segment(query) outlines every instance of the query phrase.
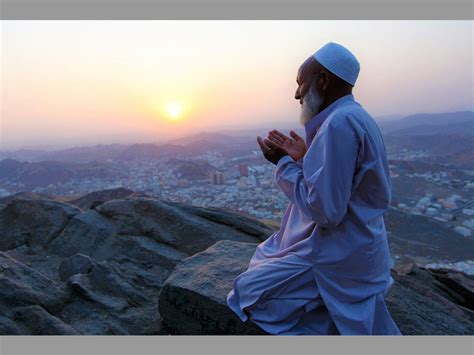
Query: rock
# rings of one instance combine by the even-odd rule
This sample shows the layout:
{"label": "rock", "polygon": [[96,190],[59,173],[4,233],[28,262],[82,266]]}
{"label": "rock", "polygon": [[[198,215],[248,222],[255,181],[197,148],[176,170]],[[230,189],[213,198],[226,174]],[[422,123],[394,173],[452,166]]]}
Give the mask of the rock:
{"label": "rock", "polygon": [[[226,297],[236,276],[246,269],[258,243],[272,234],[273,230],[260,222],[237,213],[223,210],[196,207],[133,195],[121,200],[110,200],[84,212],[68,203],[33,196],[29,201],[26,195],[8,200],[0,215],[0,334],[89,334],[93,335],[132,334],[266,334],[250,321],[243,323],[227,306]],[[404,334],[473,334],[472,280],[464,275],[445,271],[428,271],[414,265],[405,265],[393,272],[395,283],[386,299],[393,317]],[[99,192],[88,197],[100,199],[114,194]]]}
{"label": "rock", "polygon": [[435,279],[440,282],[439,287],[441,288],[452,297],[454,301],[467,308],[474,311],[474,279],[468,277],[462,273],[440,269],[441,270],[430,270]]}
{"label": "rock", "polygon": [[92,209],[96,207],[100,204],[110,200],[117,199],[123,199],[129,197],[142,195],[143,194],[138,194],[131,190],[124,188],[115,188],[113,189],[109,189],[97,191],[92,192],[84,195],[76,199],[70,201],[70,203],[84,210]]}
{"label": "rock", "polygon": [[81,212],[78,208],[65,203],[49,200],[36,200],[14,199],[4,208],[0,211],[0,250],[6,250],[14,248],[24,244],[33,245],[47,245],[51,239],[55,238],[59,232],[63,229],[72,217]]}
{"label": "rock", "polygon": [[64,257],[68,257],[78,253],[82,253],[90,256],[99,261],[105,260],[116,252],[117,244],[115,238],[116,228],[114,223],[97,212],[93,210],[89,210],[80,214],[76,215],[62,231],[57,238],[53,240],[47,249],[56,254]]}
{"label": "rock", "polygon": [[13,319],[16,324],[21,324],[28,330],[25,334],[34,335],[78,335],[79,333],[73,328],[56,317],[47,312],[45,309],[37,305],[30,306],[17,308],[13,314]]}
{"label": "rock", "polygon": [[11,201],[20,199],[27,200],[56,200],[55,196],[47,195],[48,194],[35,193],[27,191],[23,192],[19,192],[2,198],[0,198],[0,204],[4,204],[5,205],[11,202]]}
{"label": "rock", "polygon": [[[232,286],[233,279],[248,267],[248,263],[255,250],[255,245],[228,241],[221,241],[204,251],[182,261],[174,270],[163,286],[159,301],[159,310],[165,324],[175,334],[242,334],[253,333],[234,314],[226,305],[226,297]],[[435,279],[430,272],[414,266],[408,275],[393,273],[395,282],[386,298],[386,302],[392,316],[403,334],[410,335],[474,334],[473,313],[461,305],[452,301],[448,294],[439,289]]]}
{"label": "rock", "polygon": [[98,201],[97,200],[93,201],[90,205],[90,209],[94,209],[104,203],[106,201]]}
{"label": "rock", "polygon": [[254,219],[231,210],[221,208],[205,207],[207,208],[192,206],[173,202],[169,203],[180,207],[182,210],[187,211],[208,220],[229,226],[232,228],[257,237],[261,241],[266,240],[270,235],[276,231],[276,229]]}
{"label": "rock", "polygon": [[[163,285],[177,264],[195,252],[204,250],[215,242],[226,238],[252,243],[253,248],[266,233],[265,227],[258,221],[227,212],[211,211],[178,205],[133,195],[125,200],[112,200],[85,211],[63,202],[38,199],[30,202],[24,195],[21,200],[13,198],[0,214],[0,236],[6,236],[0,243],[6,249],[0,255],[0,334],[137,334],[171,334],[158,311],[158,298]],[[93,198],[101,198],[105,196],[99,192]],[[226,214],[232,218],[230,222],[225,220]]]}
{"label": "rock", "polygon": [[25,330],[21,328],[20,327],[18,323],[5,316],[0,316],[0,335],[21,335],[25,333]]}
{"label": "rock", "polygon": [[182,261],[174,270],[163,286],[159,299],[159,311],[167,327],[175,334],[197,335],[212,334],[216,335],[223,334],[266,334],[263,330],[249,321],[244,323],[228,307],[226,303],[226,297],[232,286],[233,279],[239,274],[247,269],[248,263],[256,248],[256,244],[227,241],[220,241],[208,249]]}
{"label": "rock", "polygon": [[[53,313],[61,308],[66,302],[68,297],[65,287],[59,283],[51,279],[13,258],[4,252],[0,252],[0,289],[2,290],[0,302],[1,302],[0,308],[6,307],[9,311],[14,307],[34,305],[39,305]],[[0,314],[8,313],[4,309]]]}
{"label": "rock", "polygon": [[407,275],[413,273],[413,272],[415,265],[415,264],[411,262],[411,263],[402,264],[394,266],[392,269],[394,271],[398,273],[398,274]]}
{"label": "rock", "polygon": [[178,205],[159,200],[140,198],[129,200],[117,200],[109,201],[97,207],[96,210],[103,215],[115,221],[119,234],[126,235],[139,235],[148,237],[191,255],[203,250],[220,240],[233,240],[243,242],[259,242],[258,238],[226,225],[214,222],[194,214],[192,209],[182,209]]}
{"label": "rock", "polygon": [[116,238],[118,244],[120,244],[120,248],[113,258],[119,261],[130,259],[135,259],[146,269],[156,266],[171,270],[183,259],[189,256],[189,255],[165,244],[161,244],[150,238],[138,236],[126,236],[118,235]]}
{"label": "rock", "polygon": [[157,334],[162,332],[160,317],[157,311],[159,289],[170,272],[160,274],[157,270],[145,271],[129,263],[122,270],[116,261],[99,262],[86,274],[75,274],[68,281],[68,286],[73,293],[72,301],[61,310],[64,314],[62,318],[70,323],[83,334]]}
{"label": "rock", "polygon": [[448,295],[437,287],[436,280],[429,271],[420,268],[415,266],[411,275],[400,275],[392,273],[395,282],[386,298],[386,302],[393,319],[398,325],[403,334],[408,335],[470,335],[474,334],[474,326],[472,313],[451,300]]}
{"label": "rock", "polygon": [[80,254],[76,254],[63,260],[59,266],[59,276],[61,281],[66,282],[72,275],[79,274],[87,273],[94,267],[94,263],[90,257],[86,255]]}

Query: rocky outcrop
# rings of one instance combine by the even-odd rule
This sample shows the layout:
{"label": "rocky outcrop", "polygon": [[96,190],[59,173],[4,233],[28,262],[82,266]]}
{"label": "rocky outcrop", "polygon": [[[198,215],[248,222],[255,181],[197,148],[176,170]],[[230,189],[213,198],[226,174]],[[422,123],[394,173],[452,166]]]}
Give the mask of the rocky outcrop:
{"label": "rocky outcrop", "polygon": [[194,335],[205,334],[219,335],[224,334],[238,334],[242,335],[265,334],[260,328],[249,321],[244,323],[226,305],[226,297],[232,287],[232,282],[235,277],[247,269],[249,261],[256,248],[255,244],[226,241],[220,241],[204,251],[182,261],[175,269],[163,286],[160,296],[159,305],[159,312],[164,319],[171,332],[175,334],[190,334]]}
{"label": "rocky outcrop", "polygon": [[78,198],[71,200],[68,202],[84,210],[86,210],[110,200],[116,199],[120,199],[136,197],[147,197],[143,194],[134,192],[134,191],[124,188],[116,188],[112,189],[109,189],[97,191],[92,192],[84,195]]}
{"label": "rocky outcrop", "polygon": [[158,298],[162,285],[178,263],[192,254],[203,251],[217,241],[228,239],[256,245],[264,236],[271,234],[272,230],[259,222],[232,212],[224,211],[207,211],[146,197],[131,197],[106,201],[92,209],[83,210],[71,204],[54,200],[44,200],[36,197],[30,201],[23,194],[19,199],[12,198],[0,211],[0,334],[170,334],[158,311]]}
{"label": "rocky outcrop", "polygon": [[[238,318],[226,305],[226,297],[232,286],[232,280],[240,273],[246,270],[249,261],[255,250],[255,245],[228,241],[220,241],[208,249],[182,261],[174,270],[163,286],[159,302],[159,311],[171,331],[178,334],[198,335],[207,334],[252,334],[264,331],[249,324],[244,324]],[[436,274],[413,265],[409,268],[401,268],[404,272],[392,272],[395,282],[386,299],[387,306],[403,334],[408,335],[449,335],[474,334],[473,311],[473,303],[463,305],[458,303],[458,297],[453,297],[452,293],[472,295],[472,291],[458,284],[457,288],[449,287],[449,294],[439,284]]]}
{"label": "rocky outcrop", "polygon": [[[250,321],[243,323],[227,306],[225,300],[235,277],[246,269],[257,244],[272,234],[275,229],[244,215],[223,209],[194,207],[168,201],[130,194],[127,189],[125,198],[114,199],[114,191],[94,194],[77,203],[84,209],[57,199],[45,199],[35,195],[30,200],[26,194],[6,200],[0,212],[0,334],[266,334]],[[433,272],[411,265],[399,268],[393,274],[396,282],[387,298],[387,303],[394,318],[404,334],[473,334],[473,297],[472,280],[462,275],[444,271]]]}
{"label": "rocky outcrop", "polygon": [[[474,335],[474,303],[464,304],[458,301],[459,294],[454,288],[448,293],[445,288],[437,279],[437,272],[432,271],[415,266],[412,272],[406,275],[393,273],[395,283],[386,299],[387,305],[395,321],[399,326],[403,334],[410,335]],[[473,290],[465,289],[459,283],[458,288],[472,295]]]}
{"label": "rocky outcrop", "polygon": [[[117,227],[117,233],[121,235],[142,235],[161,243],[182,251],[190,255],[201,251],[222,239],[246,242],[256,242],[259,234],[250,235],[240,230],[238,223],[231,223],[221,224],[217,218],[213,220],[199,216],[198,212],[194,214],[194,209],[183,208],[177,204],[158,200],[141,198],[129,200],[115,200],[104,203],[96,208],[99,213],[113,221]],[[221,216],[228,215],[230,220],[237,218],[235,213],[221,212]],[[271,230],[267,226],[267,237]],[[251,219],[245,218],[250,224]],[[264,234],[262,230],[260,234]]]}
{"label": "rocky outcrop", "polygon": [[37,200],[15,199],[6,205],[0,212],[0,250],[7,250],[12,249],[21,245],[37,245],[41,246],[46,245],[67,225],[71,218],[80,213],[80,209],[71,205],[51,200]]}

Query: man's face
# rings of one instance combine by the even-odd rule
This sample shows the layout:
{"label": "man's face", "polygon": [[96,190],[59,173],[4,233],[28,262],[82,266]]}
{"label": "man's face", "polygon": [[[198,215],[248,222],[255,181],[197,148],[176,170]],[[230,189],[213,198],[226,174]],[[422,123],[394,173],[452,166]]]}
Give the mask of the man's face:
{"label": "man's face", "polygon": [[318,67],[312,58],[308,58],[298,70],[296,81],[297,81],[298,87],[295,93],[295,99],[299,100],[301,105],[300,122],[303,126],[313,117],[317,114],[324,100],[318,93],[316,79],[319,72]]}
{"label": "man's face", "polygon": [[299,100],[301,105],[303,104],[303,98],[307,92],[313,78],[311,74],[315,73],[314,72],[314,66],[309,57],[298,69],[296,81],[298,86],[295,95],[295,99]]}

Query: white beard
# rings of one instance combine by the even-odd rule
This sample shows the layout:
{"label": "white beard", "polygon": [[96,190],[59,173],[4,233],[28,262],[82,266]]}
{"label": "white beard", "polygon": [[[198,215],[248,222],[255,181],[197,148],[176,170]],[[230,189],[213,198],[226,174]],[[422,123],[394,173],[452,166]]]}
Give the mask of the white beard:
{"label": "white beard", "polygon": [[313,118],[318,112],[320,107],[324,101],[322,97],[311,87],[303,98],[303,102],[301,106],[300,119],[300,124],[303,126]]}

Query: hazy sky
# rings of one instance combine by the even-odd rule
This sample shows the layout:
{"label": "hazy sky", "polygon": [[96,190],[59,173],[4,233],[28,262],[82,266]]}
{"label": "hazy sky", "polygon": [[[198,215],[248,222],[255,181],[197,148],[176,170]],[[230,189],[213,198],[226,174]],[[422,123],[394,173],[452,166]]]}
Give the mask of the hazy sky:
{"label": "hazy sky", "polygon": [[299,104],[294,98],[296,72],[301,62],[330,40],[346,46],[360,59],[361,71],[354,92],[355,97],[373,116],[402,115],[423,112],[441,112],[473,109],[473,36],[474,22],[468,21],[2,21],[1,61],[1,106],[0,149],[47,145],[68,145],[156,140],[160,141],[190,133],[229,127],[251,127],[267,125],[273,129],[283,122],[294,122],[298,128]]}

